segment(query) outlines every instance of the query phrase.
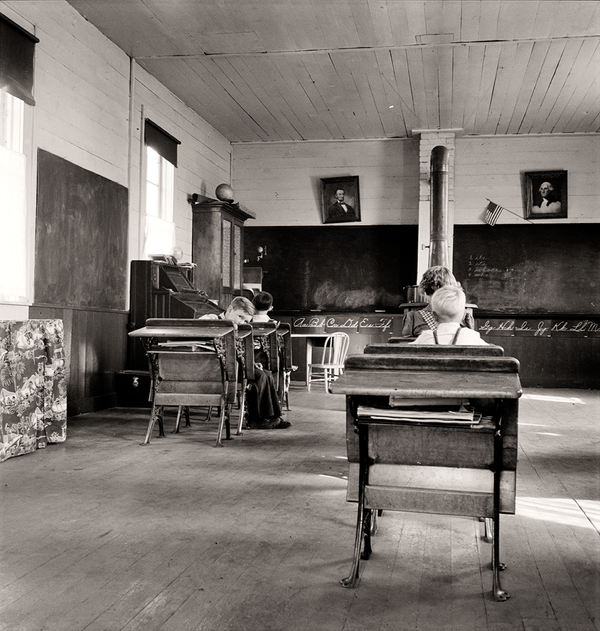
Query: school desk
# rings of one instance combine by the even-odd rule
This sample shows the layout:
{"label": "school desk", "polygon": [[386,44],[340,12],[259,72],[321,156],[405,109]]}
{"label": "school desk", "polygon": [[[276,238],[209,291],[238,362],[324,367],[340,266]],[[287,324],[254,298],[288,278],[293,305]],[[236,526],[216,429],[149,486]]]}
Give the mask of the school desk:
{"label": "school desk", "polygon": [[[333,393],[346,394],[347,421],[346,434],[348,461],[359,465],[358,504],[353,562],[349,576],[341,580],[344,587],[355,587],[358,581],[360,558],[369,559],[376,517],[382,510],[388,510],[474,516],[493,520],[492,566],[493,574],[493,598],[501,602],[510,596],[501,588],[499,576],[500,513],[514,513],[516,486],[518,401],[521,394],[517,359],[504,357],[439,356],[418,355],[355,354],[347,359],[344,373],[332,386]],[[420,410],[456,410],[463,400],[475,404],[476,413],[483,416],[478,422],[398,420],[389,403]]]}

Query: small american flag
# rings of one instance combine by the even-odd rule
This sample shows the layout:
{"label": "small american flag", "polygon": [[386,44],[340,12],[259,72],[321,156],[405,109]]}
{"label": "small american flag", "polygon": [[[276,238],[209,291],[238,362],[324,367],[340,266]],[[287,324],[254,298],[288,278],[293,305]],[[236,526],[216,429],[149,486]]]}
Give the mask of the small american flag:
{"label": "small american flag", "polygon": [[504,208],[490,201],[486,207],[485,212],[485,222],[491,226],[495,225],[498,219]]}

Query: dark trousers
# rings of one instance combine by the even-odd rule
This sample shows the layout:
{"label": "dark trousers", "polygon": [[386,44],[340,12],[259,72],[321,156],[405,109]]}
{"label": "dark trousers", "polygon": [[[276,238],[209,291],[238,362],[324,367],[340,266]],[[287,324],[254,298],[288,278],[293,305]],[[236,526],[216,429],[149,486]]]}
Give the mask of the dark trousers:
{"label": "dark trousers", "polygon": [[255,371],[255,379],[249,382],[246,398],[248,414],[248,420],[251,422],[256,422],[280,416],[282,412],[279,401],[272,374],[268,371],[257,369]]}

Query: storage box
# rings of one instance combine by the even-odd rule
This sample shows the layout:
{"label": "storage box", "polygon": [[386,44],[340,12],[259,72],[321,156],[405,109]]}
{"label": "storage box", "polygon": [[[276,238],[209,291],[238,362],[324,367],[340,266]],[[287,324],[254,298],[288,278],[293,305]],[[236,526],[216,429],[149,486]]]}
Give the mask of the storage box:
{"label": "storage box", "polygon": [[150,392],[151,383],[149,371],[122,370],[116,374],[117,400],[118,407],[152,407],[152,403],[148,400]]}

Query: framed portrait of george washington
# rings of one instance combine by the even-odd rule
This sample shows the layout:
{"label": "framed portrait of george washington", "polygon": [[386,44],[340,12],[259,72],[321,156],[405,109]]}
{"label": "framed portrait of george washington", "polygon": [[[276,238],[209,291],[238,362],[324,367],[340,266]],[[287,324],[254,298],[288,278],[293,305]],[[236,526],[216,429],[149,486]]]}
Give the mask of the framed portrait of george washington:
{"label": "framed portrait of george washington", "polygon": [[567,170],[551,171],[528,172],[524,173],[525,181],[525,217],[530,220],[539,219],[566,218],[568,201],[567,190]]}
{"label": "framed portrait of george washington", "polygon": [[360,211],[359,180],[358,176],[348,176],[350,177],[328,178],[321,179],[322,208],[322,220],[323,224],[341,223],[348,222],[360,222],[361,218]]}

